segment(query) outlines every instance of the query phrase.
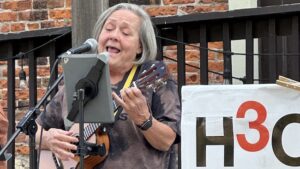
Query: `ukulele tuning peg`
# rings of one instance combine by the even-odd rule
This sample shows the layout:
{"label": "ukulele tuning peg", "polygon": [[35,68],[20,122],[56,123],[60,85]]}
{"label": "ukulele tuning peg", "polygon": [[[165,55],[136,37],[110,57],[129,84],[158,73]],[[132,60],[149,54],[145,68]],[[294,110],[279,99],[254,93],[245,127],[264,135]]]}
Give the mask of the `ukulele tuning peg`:
{"label": "ukulele tuning peg", "polygon": [[153,89],[154,91],[154,85],[152,84],[148,85],[145,87],[148,89]]}
{"label": "ukulele tuning peg", "polygon": [[160,79],[157,81],[160,85],[166,85],[168,83],[164,80]]}

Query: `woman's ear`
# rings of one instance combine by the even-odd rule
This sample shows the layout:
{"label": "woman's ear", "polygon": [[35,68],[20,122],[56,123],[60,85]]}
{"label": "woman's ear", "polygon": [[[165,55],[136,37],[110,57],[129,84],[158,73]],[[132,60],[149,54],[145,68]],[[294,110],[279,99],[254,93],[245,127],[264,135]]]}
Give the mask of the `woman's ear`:
{"label": "woman's ear", "polygon": [[137,56],[138,55],[142,53],[142,46],[140,42],[137,52]]}
{"label": "woman's ear", "polygon": [[139,49],[138,47],[136,54],[137,52],[136,57],[137,62],[142,56],[142,45],[139,45]]}

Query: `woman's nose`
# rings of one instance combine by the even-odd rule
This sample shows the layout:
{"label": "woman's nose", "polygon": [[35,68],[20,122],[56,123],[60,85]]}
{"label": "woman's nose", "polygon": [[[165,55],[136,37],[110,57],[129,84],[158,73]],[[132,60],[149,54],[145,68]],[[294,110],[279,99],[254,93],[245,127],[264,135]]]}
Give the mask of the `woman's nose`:
{"label": "woman's nose", "polygon": [[110,32],[110,39],[115,40],[119,40],[119,32],[116,28],[116,30]]}

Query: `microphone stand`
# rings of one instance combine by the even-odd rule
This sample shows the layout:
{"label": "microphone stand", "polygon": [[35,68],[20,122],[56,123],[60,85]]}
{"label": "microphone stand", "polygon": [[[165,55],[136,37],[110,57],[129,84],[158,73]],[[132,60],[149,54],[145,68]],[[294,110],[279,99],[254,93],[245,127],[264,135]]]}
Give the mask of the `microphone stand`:
{"label": "microphone stand", "polygon": [[77,94],[74,95],[77,100],[79,101],[79,116],[80,114],[79,123],[79,145],[80,163],[80,169],[84,169],[84,158],[87,152],[86,151],[86,147],[84,137],[84,108],[85,90],[83,89],[78,89]]}
{"label": "microphone stand", "polygon": [[34,108],[30,109],[20,121],[16,127],[17,129],[13,135],[10,138],[6,144],[0,152],[0,157],[4,155],[4,153],[11,144],[20,133],[22,132],[29,136],[30,140],[29,147],[30,145],[30,154],[31,152],[30,159],[30,169],[36,169],[38,168],[37,163],[37,157],[35,147],[35,135],[37,131],[37,125],[35,121],[37,117],[39,110],[39,109],[43,104],[43,103],[57,86],[63,78],[64,76],[65,75],[61,74],[51,87],[41,99]]}

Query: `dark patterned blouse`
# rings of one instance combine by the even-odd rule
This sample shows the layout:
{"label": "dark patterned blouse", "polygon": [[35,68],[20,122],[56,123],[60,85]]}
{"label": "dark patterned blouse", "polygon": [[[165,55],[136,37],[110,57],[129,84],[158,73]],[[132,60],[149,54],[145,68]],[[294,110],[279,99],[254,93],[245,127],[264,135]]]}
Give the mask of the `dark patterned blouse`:
{"label": "dark patterned blouse", "polygon": [[[173,146],[167,152],[159,151],[151,146],[144,137],[141,131],[128,117],[127,113],[123,111],[120,113],[115,122],[108,131],[109,134],[110,146],[108,157],[94,168],[105,169],[116,169],[120,168],[131,169],[170,169],[176,167],[176,154],[175,145],[180,139],[180,132],[181,110],[177,89],[177,84],[169,74],[165,85],[161,87],[155,92],[151,90],[143,91],[144,96],[146,97],[153,117],[159,121],[166,124],[176,132],[177,136]],[[48,105],[45,113],[38,118],[38,122],[46,129],[53,128],[59,128],[64,129],[64,124],[63,119],[66,115],[66,100],[64,97],[64,90],[63,86]],[[126,76],[117,86],[113,86],[112,90],[118,93],[120,88],[122,87],[127,78]],[[152,61],[142,65],[139,71],[147,70],[155,62],[160,62],[158,61]]]}

